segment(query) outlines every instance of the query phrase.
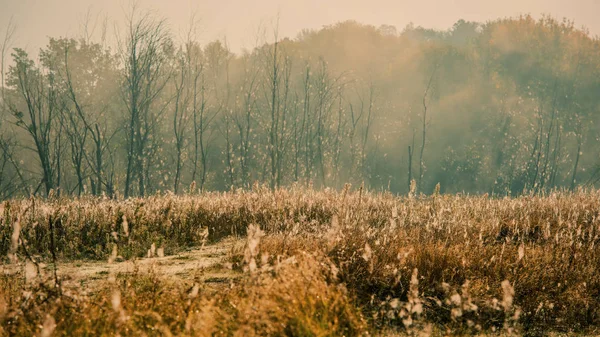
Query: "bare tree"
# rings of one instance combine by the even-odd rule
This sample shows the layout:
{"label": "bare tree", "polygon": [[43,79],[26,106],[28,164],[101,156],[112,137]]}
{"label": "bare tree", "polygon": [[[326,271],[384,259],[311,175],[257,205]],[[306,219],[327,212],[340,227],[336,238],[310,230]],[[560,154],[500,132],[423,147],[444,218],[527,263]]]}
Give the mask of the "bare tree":
{"label": "bare tree", "polygon": [[182,165],[182,158],[186,140],[186,133],[189,119],[188,112],[188,107],[190,96],[187,91],[187,82],[189,67],[188,62],[189,58],[183,55],[178,58],[177,62],[179,63],[178,76],[174,77],[175,97],[173,119],[173,128],[176,152],[176,164],[174,184],[173,189],[175,194],[177,195],[181,177]]}
{"label": "bare tree", "polygon": [[268,150],[270,161],[270,185],[273,190],[276,186],[276,183],[278,179],[277,175],[278,155],[278,142],[277,138],[278,134],[278,126],[280,114],[279,88],[281,73],[281,66],[278,53],[279,51],[278,29],[276,27],[274,34],[275,40],[268,59],[271,63],[268,75],[269,91],[270,97],[268,101],[270,110],[270,120],[268,134],[269,141]]}
{"label": "bare tree", "polygon": [[200,190],[203,190],[206,178],[207,164],[205,140],[206,140],[205,135],[211,120],[206,118],[207,103],[206,94],[206,89],[202,64],[196,63],[194,67],[193,96],[193,106],[194,142],[194,149],[193,166],[192,181],[196,181],[198,162],[200,159],[202,169],[200,183]]}
{"label": "bare tree", "polygon": [[[547,132],[546,133],[546,141],[542,144],[544,148],[543,159],[543,164],[540,176],[540,181],[534,185],[536,193],[541,191],[550,178],[550,173],[548,172],[549,164],[552,165],[550,153],[551,152],[552,142],[553,133],[557,133],[555,137],[557,140],[560,135],[559,121],[557,119],[557,107],[558,83],[555,79],[555,82],[553,92],[553,99],[551,109],[551,117]],[[557,149],[554,146],[554,152],[556,153]],[[552,172],[552,167],[550,167],[550,172]]]}
{"label": "bare tree", "polygon": [[59,116],[60,123],[66,134],[69,142],[70,148],[71,161],[75,170],[77,180],[77,184],[74,188],[77,189],[77,195],[79,196],[84,192],[86,176],[85,155],[87,138],[89,134],[88,129],[84,126],[76,115],[64,104],[61,112]]}
{"label": "bare tree", "polygon": [[318,169],[318,173],[322,186],[325,186],[326,176],[326,162],[327,152],[331,144],[330,134],[331,128],[331,112],[336,99],[336,89],[340,78],[333,78],[330,72],[327,63],[322,57],[319,61],[320,66],[313,83],[315,90],[314,118],[316,118],[315,124],[316,124],[313,137],[315,144],[314,159]]}
{"label": "bare tree", "polygon": [[282,185],[283,169],[284,165],[283,165],[286,154],[291,141],[288,128],[288,118],[290,107],[289,97],[290,97],[291,74],[292,64],[291,58],[286,57],[284,61],[283,78],[283,91],[281,100],[283,101],[281,109],[281,115],[276,123],[278,127],[277,134],[277,138],[278,144],[276,144],[276,186],[278,187]]}
{"label": "bare tree", "polygon": [[169,79],[169,75],[164,73],[166,60],[165,49],[170,41],[164,21],[156,20],[147,13],[138,17],[135,6],[127,20],[127,35],[125,40],[120,43],[120,53],[123,59],[124,66],[122,95],[126,106],[127,126],[126,130],[127,138],[127,162],[124,197],[129,197],[132,193],[132,183],[136,176],[138,180],[138,192],[142,197],[145,193],[145,185],[149,176],[149,164],[153,151],[150,143],[154,129],[160,117],[165,110],[165,106],[158,108],[154,106]]}
{"label": "bare tree", "polygon": [[312,95],[311,72],[311,68],[309,63],[307,63],[303,80],[303,109],[302,122],[300,132],[304,139],[303,146],[304,144],[304,171],[305,183],[307,187],[312,179],[312,161],[313,159],[312,154],[313,150],[311,133],[312,123],[308,123],[311,117],[311,99]]}
{"label": "bare tree", "polygon": [[[239,113],[232,115],[238,132],[239,144],[238,143],[241,177],[242,186],[248,187],[250,183],[250,160],[251,156],[250,151],[251,140],[250,136],[253,120],[253,115],[256,103],[256,87],[258,75],[257,67],[252,63],[252,69],[245,69],[244,82],[241,89],[240,95],[243,95],[243,102]],[[248,57],[246,60],[246,67],[248,67],[247,62]]]}
{"label": "bare tree", "polygon": [[347,126],[347,121],[344,117],[344,109],[343,94],[344,86],[340,85],[337,93],[338,99],[338,110],[334,143],[334,154],[333,158],[332,167],[334,174],[334,181],[338,189],[341,185],[340,176],[340,166],[344,133],[344,131]]}
{"label": "bare tree", "polygon": [[34,144],[32,150],[36,152],[42,169],[42,178],[41,182],[45,187],[46,194],[49,194],[52,189],[60,186],[60,157],[61,153],[60,130],[56,130],[56,122],[61,108],[53,74],[43,74],[28,57],[27,53],[20,49],[16,49],[13,55],[15,64],[11,69],[9,76],[9,84],[14,87],[18,97],[18,102],[11,102],[9,108],[16,120],[16,125],[22,128],[30,137]]}
{"label": "bare tree", "polygon": [[[196,181],[198,174],[198,168],[201,168],[199,188],[203,191],[207,178],[209,166],[208,150],[213,139],[213,126],[215,119],[220,113],[223,108],[225,99],[220,101],[216,90],[219,69],[222,65],[222,58],[229,58],[228,50],[221,50],[220,44],[210,46],[212,49],[209,56],[209,61],[205,60],[200,47],[197,43],[193,43],[188,49],[188,53],[192,58],[191,64],[192,92],[192,108],[194,139],[194,149],[193,162],[192,181]],[[206,78],[209,65],[213,73],[213,80],[209,82]],[[209,97],[211,88],[213,88],[214,96],[212,101]]]}
{"label": "bare tree", "polygon": [[300,169],[300,154],[303,135],[302,131],[299,127],[299,120],[301,119],[299,105],[300,107],[300,99],[297,92],[294,92],[293,105],[292,134],[293,144],[293,148],[294,178],[293,180],[295,184],[299,181]]}
{"label": "bare tree", "polygon": [[[84,40],[77,41],[64,39],[60,40],[51,40],[49,50],[42,52],[46,62],[56,63],[53,65],[61,81],[61,91],[65,101],[64,107],[65,111],[61,118],[71,147],[71,157],[77,178],[78,194],[81,194],[88,178],[90,179],[91,190],[94,195],[101,195],[104,186],[108,191],[108,184],[105,178],[105,157],[109,142],[116,134],[116,130],[111,131],[108,136],[108,121],[104,116],[109,104],[102,98],[111,93],[110,89],[106,92],[99,91],[106,90],[116,75],[116,70],[113,63],[114,59],[100,44],[88,43]],[[88,146],[88,139],[91,140],[91,150]],[[91,169],[91,174],[86,173],[87,169]]]}

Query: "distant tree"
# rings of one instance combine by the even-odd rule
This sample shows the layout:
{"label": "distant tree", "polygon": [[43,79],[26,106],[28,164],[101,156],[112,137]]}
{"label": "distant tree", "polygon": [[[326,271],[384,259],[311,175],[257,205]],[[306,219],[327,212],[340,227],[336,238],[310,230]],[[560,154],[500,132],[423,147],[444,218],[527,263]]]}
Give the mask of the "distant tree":
{"label": "distant tree", "polygon": [[[16,93],[16,99],[8,103],[15,120],[16,125],[26,132],[33,143],[33,147],[25,146],[37,154],[40,163],[42,176],[41,183],[45,188],[46,196],[53,189],[60,186],[60,170],[61,164],[60,160],[61,150],[60,133],[58,120],[62,107],[62,103],[56,85],[55,74],[50,72],[46,74],[34,64],[25,51],[17,48],[13,55],[14,65],[9,68],[8,84]],[[39,185],[34,192],[38,191]]]}
{"label": "distant tree", "polygon": [[171,42],[164,21],[154,19],[149,13],[138,15],[138,11],[134,6],[127,20],[127,34],[120,44],[120,54],[124,65],[122,91],[122,96],[125,104],[127,123],[126,129],[127,141],[126,174],[124,196],[131,197],[134,178],[138,179],[138,195],[143,196],[146,192],[146,185],[148,181],[151,160],[155,149],[152,144],[156,139],[156,127],[167,106],[156,106],[159,101],[159,97],[169,80],[170,74],[165,73],[166,53],[166,49],[170,47]]}

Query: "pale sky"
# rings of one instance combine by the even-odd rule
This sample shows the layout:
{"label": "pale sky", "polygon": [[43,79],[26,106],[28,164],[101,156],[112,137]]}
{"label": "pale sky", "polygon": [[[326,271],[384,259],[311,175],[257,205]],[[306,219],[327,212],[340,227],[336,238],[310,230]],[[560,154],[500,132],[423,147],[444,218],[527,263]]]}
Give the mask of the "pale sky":
{"label": "pale sky", "polygon": [[[573,19],[577,27],[587,26],[592,35],[600,35],[600,0],[429,0],[143,0],[139,0],[140,7],[153,10],[168,21],[175,36],[190,23],[190,13],[195,11],[201,23],[201,41],[226,38],[233,51],[254,47],[259,27],[271,27],[279,14],[279,30],[281,36],[295,37],[303,28],[319,28],[326,25],[350,19],[372,25],[391,24],[401,30],[410,22],[428,28],[447,29],[460,19],[483,22],[498,18],[530,14],[537,18],[544,14],[549,14],[555,17]],[[62,36],[75,37],[81,33],[81,24],[89,11],[94,17],[107,15],[111,21],[122,21],[132,0],[0,0],[0,32],[2,36],[11,16],[17,24],[16,46],[24,47],[30,52],[35,52],[47,43],[48,36],[57,37]],[[108,34],[114,35],[112,28]]]}

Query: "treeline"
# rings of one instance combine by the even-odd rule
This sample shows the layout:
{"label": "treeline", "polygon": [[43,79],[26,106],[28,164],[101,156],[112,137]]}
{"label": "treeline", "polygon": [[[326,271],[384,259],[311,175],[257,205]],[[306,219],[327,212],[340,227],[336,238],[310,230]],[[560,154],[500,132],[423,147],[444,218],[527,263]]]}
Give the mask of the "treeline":
{"label": "treeline", "polygon": [[[192,26],[183,39],[176,39],[164,21],[134,11],[118,34],[117,48],[86,38],[51,38],[35,62],[22,48],[11,49],[12,62],[3,61],[2,76],[4,83],[0,112],[0,198],[57,193],[73,195],[142,196],[162,191],[219,190],[248,187],[258,182],[273,188],[293,184],[338,188],[348,183],[405,194],[411,187],[429,194],[439,182],[442,192],[517,194],[596,184],[600,179],[597,118],[600,107],[600,42],[569,22],[545,17],[538,21],[528,16],[482,23],[460,21],[444,32],[409,25],[399,32],[392,26],[373,27],[350,21],[299,34],[296,39],[278,39],[275,28],[252,50],[234,54],[221,40],[201,45]],[[2,59],[7,59],[8,32],[2,48]]]}

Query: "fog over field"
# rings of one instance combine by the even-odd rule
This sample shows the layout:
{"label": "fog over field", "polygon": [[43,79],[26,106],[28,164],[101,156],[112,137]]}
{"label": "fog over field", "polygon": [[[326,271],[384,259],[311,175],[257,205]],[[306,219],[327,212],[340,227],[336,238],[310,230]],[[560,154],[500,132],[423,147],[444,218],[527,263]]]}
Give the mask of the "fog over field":
{"label": "fog over field", "polygon": [[409,1],[401,0],[262,0],[178,1],[156,0],[0,0],[0,336],[393,336],[598,336],[600,331],[600,105],[600,0]]}

